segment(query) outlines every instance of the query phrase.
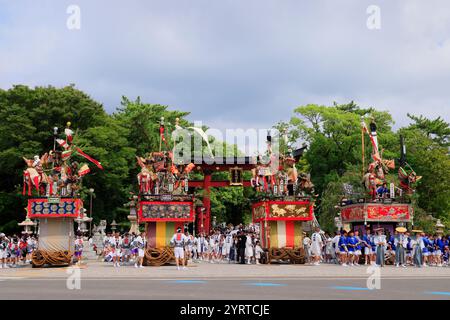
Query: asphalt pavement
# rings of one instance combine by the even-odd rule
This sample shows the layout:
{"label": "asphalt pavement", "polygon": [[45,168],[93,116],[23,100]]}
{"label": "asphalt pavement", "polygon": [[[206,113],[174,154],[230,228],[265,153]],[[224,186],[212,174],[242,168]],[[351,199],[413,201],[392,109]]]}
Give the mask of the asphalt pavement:
{"label": "asphalt pavement", "polygon": [[382,268],[370,268],[366,266],[344,267],[336,265],[249,265],[194,263],[185,270],[177,270],[175,266],[152,267],[137,269],[132,266],[123,266],[115,269],[111,264],[95,261],[90,261],[78,268],[54,268],[34,269],[29,266],[15,269],[0,269],[0,299],[110,299],[147,299],[156,300],[160,299],[193,300],[215,299],[252,300],[271,300],[348,299],[352,300],[365,299],[389,300],[394,299],[410,300],[419,299],[450,299],[450,267],[408,268],[397,268],[390,266]]}

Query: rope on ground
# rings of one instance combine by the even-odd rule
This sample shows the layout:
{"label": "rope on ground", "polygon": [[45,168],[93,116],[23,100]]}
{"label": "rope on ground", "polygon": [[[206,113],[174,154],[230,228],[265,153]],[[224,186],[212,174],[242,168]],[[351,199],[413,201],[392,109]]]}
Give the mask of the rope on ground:
{"label": "rope on ground", "polygon": [[72,253],[69,251],[54,251],[38,250],[40,249],[33,251],[32,258],[32,263],[33,267],[37,267],[39,268],[45,265],[57,266],[68,265],[71,263],[72,257]]}
{"label": "rope on ground", "polygon": [[305,262],[305,253],[303,248],[270,248],[268,251],[268,258],[269,262],[283,260],[285,261],[288,260],[292,263],[297,264],[304,264]]}
{"label": "rope on ground", "polygon": [[161,266],[175,261],[175,258],[173,248],[169,247],[164,247],[160,248],[147,248],[145,252],[145,257],[144,261],[145,265],[150,266]]}

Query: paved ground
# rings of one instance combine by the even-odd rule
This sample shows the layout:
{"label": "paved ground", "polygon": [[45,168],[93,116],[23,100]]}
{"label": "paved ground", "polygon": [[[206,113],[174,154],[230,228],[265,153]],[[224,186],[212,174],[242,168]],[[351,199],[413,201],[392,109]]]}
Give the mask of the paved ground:
{"label": "paved ground", "polygon": [[[74,273],[68,268],[55,268],[35,269],[28,267],[13,269],[0,269],[0,299],[193,299],[197,300],[208,299],[375,299],[450,299],[450,268],[402,268],[386,267],[380,269],[380,289],[371,290],[366,287],[369,275],[365,266],[347,267],[332,265],[311,266],[307,265],[245,265],[200,263],[190,265],[187,270],[176,270],[175,266],[151,267],[136,269],[130,266],[115,268],[110,264],[94,261],[90,261]],[[81,289],[69,290],[68,285],[73,288],[79,283]],[[74,277],[79,271],[80,282]]]}

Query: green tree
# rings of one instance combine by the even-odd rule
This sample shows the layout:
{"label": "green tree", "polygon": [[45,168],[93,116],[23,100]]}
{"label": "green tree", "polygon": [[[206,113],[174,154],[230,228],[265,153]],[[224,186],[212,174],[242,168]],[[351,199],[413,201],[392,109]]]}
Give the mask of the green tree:
{"label": "green tree", "polygon": [[[362,164],[361,129],[361,117],[374,119],[378,126],[380,146],[387,147],[384,154],[385,158],[393,157],[392,146],[398,145],[395,134],[392,133],[391,128],[393,121],[390,114],[372,109],[361,109],[352,102],[345,105],[339,105],[335,104],[331,107],[314,105],[308,105],[299,107],[294,110],[295,116],[290,120],[292,136],[304,139],[310,145],[304,156],[309,164],[312,178],[319,192],[323,191],[327,184],[336,176],[342,176],[347,165]],[[366,159],[369,159],[369,142],[366,138]]]}
{"label": "green tree", "polygon": [[0,90],[0,203],[0,226],[7,223],[11,227],[25,216],[26,199],[20,195],[22,180],[22,173],[25,168],[25,164],[21,157],[31,158],[35,155],[41,155],[53,148],[53,127],[64,128],[68,121],[72,122],[74,128],[78,133],[91,127],[101,125],[107,117],[102,105],[93,100],[86,94],[78,90],[72,85],[61,88],[56,88],[51,86],[30,88],[23,85],[17,85],[7,90]]}
{"label": "green tree", "polygon": [[[449,218],[450,212],[450,158],[447,147],[442,139],[429,135],[430,128],[421,126],[416,123],[412,123],[411,125],[405,128],[401,128],[399,131],[405,138],[407,153],[407,162],[422,178],[417,185],[417,190],[416,197],[418,202],[418,206],[428,213],[433,215],[434,217],[443,219],[450,228],[450,222]],[[421,123],[427,123],[432,124],[436,122],[423,118],[419,118]]]}

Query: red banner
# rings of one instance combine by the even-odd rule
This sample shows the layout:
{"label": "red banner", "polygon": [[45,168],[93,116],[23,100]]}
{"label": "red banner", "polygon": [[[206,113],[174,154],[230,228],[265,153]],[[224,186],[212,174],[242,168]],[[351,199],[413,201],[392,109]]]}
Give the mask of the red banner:
{"label": "red banner", "polygon": [[412,206],[407,204],[378,205],[374,204],[368,204],[367,207],[367,220],[376,221],[409,221],[411,217],[412,210]]}
{"label": "red banner", "polygon": [[355,222],[370,221],[393,222],[409,222],[413,214],[413,209],[411,205],[407,204],[398,204],[366,203],[364,204],[358,204],[346,206],[341,208],[341,217],[343,222]]}
{"label": "red banner", "polygon": [[365,219],[365,214],[366,210],[364,205],[358,205],[354,206],[344,207],[341,211],[341,217],[343,222],[362,221],[366,220]]}

